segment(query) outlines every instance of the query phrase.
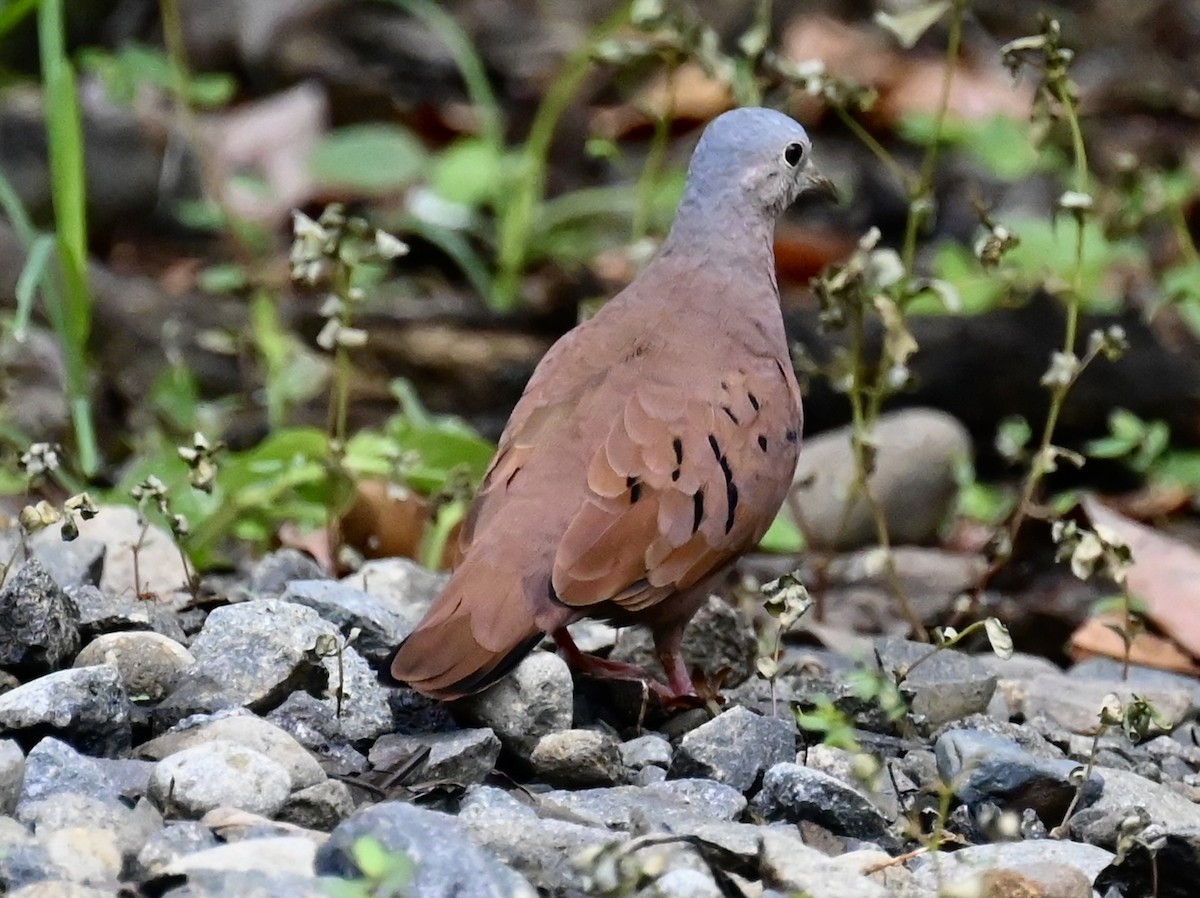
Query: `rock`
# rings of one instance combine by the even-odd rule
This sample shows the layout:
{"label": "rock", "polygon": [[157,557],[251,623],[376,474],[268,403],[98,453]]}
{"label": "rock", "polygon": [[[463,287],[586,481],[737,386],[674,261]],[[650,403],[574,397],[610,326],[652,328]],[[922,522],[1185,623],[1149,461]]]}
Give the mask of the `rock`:
{"label": "rock", "polygon": [[666,872],[656,878],[652,885],[638,892],[636,898],[723,898],[724,894],[711,875],[695,869],[675,869]]}
{"label": "rock", "polygon": [[67,665],[79,648],[80,613],[78,607],[35,558],[25,562],[0,590],[0,619],[5,623],[0,629],[0,667],[24,680],[32,679],[57,670]]}
{"label": "rock", "polygon": [[[937,652],[920,663],[903,681],[900,689],[911,698],[911,710],[923,718],[925,727],[933,729],[941,725],[985,710],[995,690],[997,678],[974,657],[950,649]],[[881,669],[888,671],[906,670],[933,651],[929,645],[891,637],[883,637],[874,642]]]}
{"label": "rock", "polygon": [[1133,772],[1108,768],[1098,768],[1097,772],[1103,782],[1103,788],[1099,798],[1093,803],[1087,813],[1100,816],[1109,813],[1128,814],[1139,808],[1143,810],[1148,821],[1170,829],[1200,829],[1200,806],[1181,795],[1171,787],[1153,782]]}
{"label": "rock", "polygon": [[969,889],[974,886],[981,890],[982,898],[1086,898],[1093,897],[1092,886],[1086,875],[1076,867],[1048,862],[1040,862],[1024,866],[1020,872],[1009,869],[989,869],[950,884],[951,889]]}
{"label": "rock", "polygon": [[455,710],[476,726],[491,727],[503,745],[526,759],[539,739],[544,735],[569,729],[572,721],[573,687],[570,672],[565,662],[555,653],[536,651],[521,662],[513,672],[485,691],[460,701]]}
{"label": "rock", "polygon": [[185,647],[173,640],[154,632],[109,633],[98,637],[87,645],[75,659],[74,666],[78,668],[106,664],[116,667],[126,691],[134,701],[158,701],[173,690],[195,665],[195,659]]}
{"label": "rock", "polygon": [[288,773],[293,790],[304,789],[326,781],[326,775],[314,757],[288,733],[267,721],[245,712],[236,712],[207,720],[195,720],[187,728],[166,734],[143,744],[137,750],[138,756],[159,761],[180,751],[217,740],[232,742],[260,753],[281,766]]}
{"label": "rock", "polygon": [[[804,766],[833,776],[871,801],[888,819],[897,819],[902,811],[901,795],[914,794],[921,788],[907,776],[900,763],[893,759],[885,759],[881,765],[873,756],[852,752],[822,743],[816,743],[804,749],[801,756]],[[929,786],[936,779],[930,776]]]}
{"label": "rock", "polygon": [[67,872],[66,878],[72,881],[90,885],[116,884],[121,874],[123,859],[115,834],[107,830],[84,827],[72,827],[50,831],[46,835],[37,834],[51,864]]}
{"label": "rock", "polygon": [[[718,596],[709,596],[689,624],[683,638],[683,652],[691,667],[698,668],[711,675],[725,668],[730,670],[722,686],[735,687],[753,676],[758,645],[753,623],[748,616]],[[612,659],[638,665],[661,679],[664,675],[655,653],[650,632],[642,627],[623,630],[611,655]]]}
{"label": "rock", "polygon": [[0,816],[10,816],[15,810],[20,796],[25,775],[25,757],[19,745],[14,740],[0,740]]}
{"label": "rock", "polygon": [[172,822],[150,837],[139,851],[136,858],[136,871],[143,879],[159,875],[171,864],[179,858],[206,850],[220,844],[210,828],[194,821]]}
{"label": "rock", "polygon": [[349,786],[339,780],[327,779],[322,782],[294,792],[288,799],[277,815],[278,820],[313,830],[329,832],[353,812],[355,805]]}
{"label": "rock", "polygon": [[325,620],[337,626],[345,637],[355,628],[362,631],[353,646],[369,661],[379,668],[389,664],[400,642],[412,632],[417,622],[388,601],[341,582],[326,580],[300,580],[289,584],[282,596],[283,600],[313,608]]}
{"label": "rock", "polygon": [[226,692],[222,685],[208,675],[197,675],[194,667],[191,673],[165,698],[152,709],[151,716],[154,731],[160,733],[168,731],[182,722],[198,715],[208,715],[241,708],[241,704]]}
{"label": "rock", "polygon": [[[993,802],[1002,809],[1021,811],[1032,808],[1047,827],[1057,826],[1063,819],[1077,792],[1074,775],[1080,765],[1068,759],[1053,760],[1035,757],[1020,747],[1015,741],[989,734],[970,730],[950,730],[938,737],[935,747],[939,773],[943,781],[952,787],[956,796],[967,805],[977,805],[986,801]],[[1082,788],[1076,808],[1087,808],[1100,794],[1104,783],[1094,771]]]}
{"label": "rock", "polygon": [[62,794],[84,795],[112,804],[120,803],[120,791],[107,774],[99,760],[78,753],[71,745],[54,738],[48,737],[39,741],[25,758],[24,775],[19,802],[22,805]]}
{"label": "rock", "polygon": [[673,749],[669,741],[660,735],[651,733],[627,741],[621,744],[620,748],[622,763],[631,770],[639,770],[651,766],[667,769],[672,763]]}
{"label": "rock", "polygon": [[296,874],[313,878],[316,846],[312,840],[302,836],[275,836],[262,838],[249,838],[183,855],[165,866],[163,873],[189,876],[200,871],[227,871],[241,873],[256,872],[272,874]]}
{"label": "rock", "polygon": [[413,863],[413,877],[408,887],[412,894],[427,898],[456,898],[461,895],[483,898],[534,898],[536,893],[524,879],[483,852],[467,838],[464,829],[452,816],[389,800],[355,813],[332,832],[328,841],[317,853],[316,868],[319,874],[349,878],[360,875],[351,855],[353,844],[362,836],[371,836],[392,852],[403,852]]}
{"label": "rock", "polygon": [[1169,731],[1185,719],[1193,710],[1192,689],[1179,686],[1156,687],[1151,685],[1138,686],[1119,680],[1091,680],[1059,674],[1039,676],[1025,683],[1023,692],[1008,697],[1013,710],[1023,714],[1028,719],[1044,714],[1071,732],[1091,736],[1101,728],[1100,713],[1109,695],[1115,695],[1123,705],[1137,697],[1152,703],[1163,721],[1162,730]]}
{"label": "rock", "polygon": [[70,541],[63,541],[59,533],[43,530],[32,535],[29,540],[30,553],[50,575],[57,584],[65,590],[72,590],[84,585],[97,587],[102,577],[106,550],[104,544],[96,540],[80,538]]}
{"label": "rock", "polygon": [[128,750],[133,739],[128,700],[117,669],[109,664],[91,667],[65,670],[43,676],[0,696],[0,732],[27,746],[48,735],[59,737],[86,754],[105,756],[116,756]]}
{"label": "rock", "polygon": [[1089,884],[1112,860],[1113,854],[1095,846],[1074,842],[1049,839],[1038,839],[969,846],[952,852],[939,852],[918,857],[910,865],[918,884],[925,888],[937,891],[942,883],[950,884],[972,879],[984,871],[1007,870],[1022,874],[1031,869],[1044,869],[1041,864],[1079,869]]}
{"label": "rock", "polygon": [[857,898],[888,898],[888,891],[861,874],[838,866],[823,854],[791,837],[778,834],[764,827],[761,837],[760,867],[764,883],[770,887],[804,895],[810,898],[842,898],[851,894]]}
{"label": "rock", "polygon": [[112,887],[96,887],[61,879],[53,879],[32,883],[9,893],[7,898],[117,898],[118,893]]}
{"label": "rock", "polygon": [[[1065,672],[1067,677],[1090,681],[1118,681],[1127,686],[1137,687],[1140,695],[1142,688],[1172,691],[1179,689],[1188,690],[1191,694],[1193,707],[1200,708],[1200,681],[1195,676],[1133,664],[1129,665],[1127,671],[1121,661],[1113,658],[1097,656],[1076,663]],[[1056,668],[1048,673],[1059,672]]]}
{"label": "rock", "polygon": [[123,803],[74,793],[59,793],[50,797],[22,803],[17,814],[17,819],[29,826],[40,838],[52,832],[82,828],[94,831],[102,831],[111,835],[122,859],[134,857],[148,839],[163,827],[163,817],[144,799],[132,807]]}
{"label": "rock", "polygon": [[296,692],[268,715],[266,719],[290,734],[304,747],[314,754],[329,774],[348,775],[365,772],[369,766],[367,758],[348,744],[339,719],[334,708],[305,692]]}
{"label": "rock", "polygon": [[660,782],[643,787],[624,786],[567,791],[561,789],[540,795],[540,804],[570,814],[572,819],[584,824],[643,832],[669,831],[681,820],[729,821],[738,817],[746,809],[746,800],[740,791],[730,786],[703,779],[682,779]]}
{"label": "rock", "polygon": [[740,707],[734,707],[686,734],[681,741],[672,762],[671,775],[680,777],[695,776],[708,778],[730,785],[743,792],[751,791],[767,768],[796,758],[795,725],[787,720],[759,715]]}
{"label": "rock", "polygon": [[[935,539],[957,496],[956,465],[972,456],[971,440],[965,428],[951,416],[933,409],[911,408],[881,414],[871,436],[876,447],[875,468],[870,480],[872,492],[882,509],[894,544],[927,544]],[[813,548],[843,551],[874,543],[877,531],[869,504],[852,490],[856,477],[849,425],[806,439],[785,506]]]}
{"label": "rock", "polygon": [[1136,836],[1123,859],[1114,861],[1095,878],[1094,888],[1102,895],[1153,895],[1157,898],[1191,898],[1195,893],[1195,881],[1200,865],[1200,830],[1192,828],[1174,828],[1166,829],[1151,825]]}
{"label": "rock", "polygon": [[152,601],[140,600],[128,594],[112,595],[104,593],[94,586],[83,585],[65,590],[80,609],[80,632],[84,645],[97,637],[109,633],[131,631],[153,631],[181,643],[187,638],[171,606]]}
{"label": "rock", "polygon": [[[360,655],[351,646],[332,651],[343,642],[336,628],[310,608],[274,599],[262,599],[212,610],[191,648],[197,660],[195,675],[209,677],[239,704],[257,711],[266,711],[282,702],[292,692],[302,689],[316,693],[328,704],[339,709],[343,732],[349,741],[373,738],[390,730],[393,725],[386,692]],[[318,647],[329,647],[329,654],[319,655]],[[340,677],[344,676],[338,701]]]}
{"label": "rock", "polygon": [[540,818],[532,808],[517,801],[500,789],[474,785],[467,792],[461,804],[458,819],[473,841],[514,868],[548,894],[570,893],[571,888],[583,894],[584,878],[579,867],[574,861],[583,852],[617,844],[626,840],[628,835],[613,832],[601,826],[591,826],[550,817]]}
{"label": "rock", "polygon": [[380,737],[372,747],[369,756],[371,767],[380,770],[392,770],[405,763],[417,753],[427,748],[429,752],[420,773],[420,778],[427,781],[445,781],[466,785],[482,782],[493,771],[501,749],[501,743],[490,727],[414,736],[391,734]]}
{"label": "rock", "polygon": [[793,763],[780,763],[769,769],[764,776],[762,787],[751,803],[752,811],[769,821],[785,821],[790,823],[815,822],[837,835],[877,842],[887,849],[897,841],[891,833],[889,820],[866,798],[857,791],[831,775]]}
{"label": "rock", "polygon": [[313,581],[327,579],[327,575],[322,567],[309,555],[295,548],[285,547],[269,553],[257,561],[252,568],[246,587],[250,598],[278,598],[284,593],[290,583],[300,580]]}
{"label": "rock", "polygon": [[619,744],[613,735],[596,730],[572,729],[545,735],[538,741],[530,755],[530,761],[536,774],[551,784],[580,787],[613,785],[625,781],[626,770],[621,760]]}
{"label": "rock", "polygon": [[197,819],[217,807],[233,807],[270,817],[282,808],[292,789],[291,778],[284,767],[261,753],[231,741],[218,739],[188,748],[171,755],[158,763],[151,778],[149,794],[159,807],[169,810],[173,814]]}
{"label": "rock", "polygon": [[0,816],[0,846],[4,847],[0,854],[0,890],[8,894],[26,885],[49,879],[68,879],[67,871],[51,860],[45,846],[23,826],[10,818]]}
{"label": "rock", "polygon": [[[182,565],[178,548],[169,533],[155,524],[140,522],[137,510],[127,506],[103,506],[93,519],[79,522],[79,538],[101,543],[106,547],[103,574],[98,585],[101,592],[116,595],[167,597],[187,588],[188,576]],[[61,538],[61,525],[55,525],[45,530],[46,539]],[[136,578],[133,550],[138,546]]]}
{"label": "rock", "polygon": [[431,572],[407,558],[396,557],[368,561],[354,573],[342,579],[343,584],[378,598],[403,615],[415,625],[442,590],[449,577],[446,573]]}

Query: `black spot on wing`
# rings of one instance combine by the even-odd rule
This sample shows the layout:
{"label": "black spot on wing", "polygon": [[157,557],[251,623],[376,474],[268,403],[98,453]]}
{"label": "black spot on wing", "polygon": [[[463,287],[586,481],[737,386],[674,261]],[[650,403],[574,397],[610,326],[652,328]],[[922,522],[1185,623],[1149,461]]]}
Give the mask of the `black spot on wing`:
{"label": "black spot on wing", "polygon": [[518,466],[512,472],[508,477],[505,482],[505,488],[509,487],[522,469],[522,467]]}
{"label": "black spot on wing", "polygon": [[752,407],[756,412],[760,410],[760,403],[756,396],[752,393],[748,393],[747,396],[750,403]]}
{"label": "black spot on wing", "polygon": [[740,421],[729,406],[724,406],[720,406],[724,412],[735,425],[740,425]]}
{"label": "black spot on wing", "polygon": [[785,435],[785,438],[788,443],[796,443],[798,439],[798,435],[797,431],[793,430],[788,430]]}
{"label": "black spot on wing", "polygon": [[727,503],[727,517],[724,532],[729,533],[733,526],[735,513],[738,500],[738,490],[733,478],[732,471],[726,456],[722,451],[719,443],[715,435],[709,434],[709,442],[717,461],[721,468],[726,483]]}
{"label": "black spot on wing", "polygon": [[681,438],[676,437],[673,441],[673,446],[676,462],[677,465],[681,465],[683,460],[683,444]]}
{"label": "black spot on wing", "polygon": [[641,484],[637,477],[627,477],[627,487],[630,493],[630,505],[635,504],[639,501],[641,494]]}
{"label": "black spot on wing", "polygon": [[768,441],[766,435],[759,435],[757,439],[758,444],[760,448],[763,452],[766,452],[768,448]]}
{"label": "black spot on wing", "polygon": [[692,533],[695,534],[698,530],[704,517],[704,493],[702,488],[692,495],[694,507]]}

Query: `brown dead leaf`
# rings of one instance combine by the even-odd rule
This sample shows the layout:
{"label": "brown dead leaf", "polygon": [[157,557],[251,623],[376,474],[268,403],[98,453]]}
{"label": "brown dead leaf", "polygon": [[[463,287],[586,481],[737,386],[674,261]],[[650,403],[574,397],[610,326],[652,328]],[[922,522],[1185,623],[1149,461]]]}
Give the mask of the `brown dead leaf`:
{"label": "brown dead leaf", "polygon": [[[1124,640],[1110,627],[1121,627],[1122,619],[1117,615],[1104,615],[1087,620],[1070,638],[1070,655],[1077,662],[1097,655],[1121,661],[1125,656]],[[1145,632],[1136,635],[1130,647],[1129,656],[1130,663],[1163,670],[1192,675],[1200,674],[1200,666],[1172,640]]]}
{"label": "brown dead leaf", "polygon": [[784,30],[781,41],[781,53],[788,61],[798,64],[820,59],[829,74],[865,86],[879,88],[887,85],[899,65],[897,55],[890,47],[882,32],[873,27],[863,28],[840,21],[829,16],[817,14],[800,16],[792,20]]}
{"label": "brown dead leaf", "polygon": [[[1029,117],[1033,96],[1030,86],[1024,82],[1015,84],[1000,66],[973,66],[964,62],[959,64],[954,72],[947,103],[947,112],[950,117],[966,121],[986,120],[998,115],[1022,120]],[[945,70],[945,60],[917,60],[897,67],[894,81],[881,92],[879,102],[872,112],[884,123],[895,126],[904,118],[916,115],[932,116],[937,113]]]}
{"label": "brown dead leaf", "polygon": [[818,228],[782,221],[777,225],[774,244],[777,270],[781,281],[805,285],[828,264],[844,261],[853,251],[857,242],[856,237],[826,228]]}
{"label": "brown dead leaf", "polygon": [[427,500],[409,490],[397,490],[393,485],[381,480],[367,480],[357,484],[355,497],[350,507],[343,516],[341,524],[344,541],[368,558],[393,557],[418,558],[425,530],[431,519],[431,509]]}
{"label": "brown dead leaf", "polygon": [[707,122],[733,106],[733,98],[728,84],[708,74],[697,63],[686,63],[669,72],[659,75],[638,93],[629,104],[597,111],[592,122],[592,131],[598,135],[612,139],[624,138],[650,128],[664,116],[669,116],[672,122],[681,125]]}
{"label": "brown dead leaf", "polygon": [[1200,658],[1200,549],[1131,520],[1107,507],[1093,497],[1085,497],[1082,506],[1094,525],[1106,527],[1127,544],[1132,551],[1133,563],[1127,574],[1126,587],[1129,593],[1145,604],[1147,617],[1156,628],[1176,643],[1193,658]]}
{"label": "brown dead leaf", "polygon": [[1173,483],[1151,483],[1134,492],[1111,498],[1107,500],[1112,508],[1128,517],[1138,521],[1150,521],[1184,511],[1190,504],[1194,491],[1185,485]]}

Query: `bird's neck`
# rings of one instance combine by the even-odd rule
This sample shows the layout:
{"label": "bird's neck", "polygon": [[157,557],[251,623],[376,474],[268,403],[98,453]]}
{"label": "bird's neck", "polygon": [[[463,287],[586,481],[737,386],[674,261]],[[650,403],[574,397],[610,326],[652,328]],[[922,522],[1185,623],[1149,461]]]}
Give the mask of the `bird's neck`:
{"label": "bird's neck", "polygon": [[702,195],[686,193],[681,201],[675,220],[660,252],[662,258],[674,257],[691,265],[715,271],[726,271],[745,278],[759,276],[769,277],[772,287],[775,282],[775,265],[773,243],[775,219],[750,206],[732,189],[725,195],[710,192]]}

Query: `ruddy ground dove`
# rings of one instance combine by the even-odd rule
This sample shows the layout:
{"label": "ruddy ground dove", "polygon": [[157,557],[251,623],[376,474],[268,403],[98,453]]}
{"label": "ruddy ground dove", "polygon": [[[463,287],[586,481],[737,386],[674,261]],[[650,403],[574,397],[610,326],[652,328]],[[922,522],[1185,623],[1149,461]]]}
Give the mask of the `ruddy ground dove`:
{"label": "ruddy ground dove", "polygon": [[641,274],[593,317],[563,336],[542,359],[515,408],[462,529],[460,563],[424,618],[399,648],[391,667],[393,676],[432,698],[452,699],[479,691],[504,676],[549,632],[572,665],[593,675],[646,678],[638,669],[580,652],[565,628],[585,616],[650,627],[668,682],[650,684],[665,699],[694,693],[694,685],[680,650],[684,628],[705,599],[714,576],[762,537],[782,503],[796,465],[802,421],[801,401],[781,317],[773,256],[774,220],[807,187],[829,185],[810,165],[810,141],[801,125],[772,109],[746,108],[726,112],[707,125],[691,160],[683,197],[667,240]]}

